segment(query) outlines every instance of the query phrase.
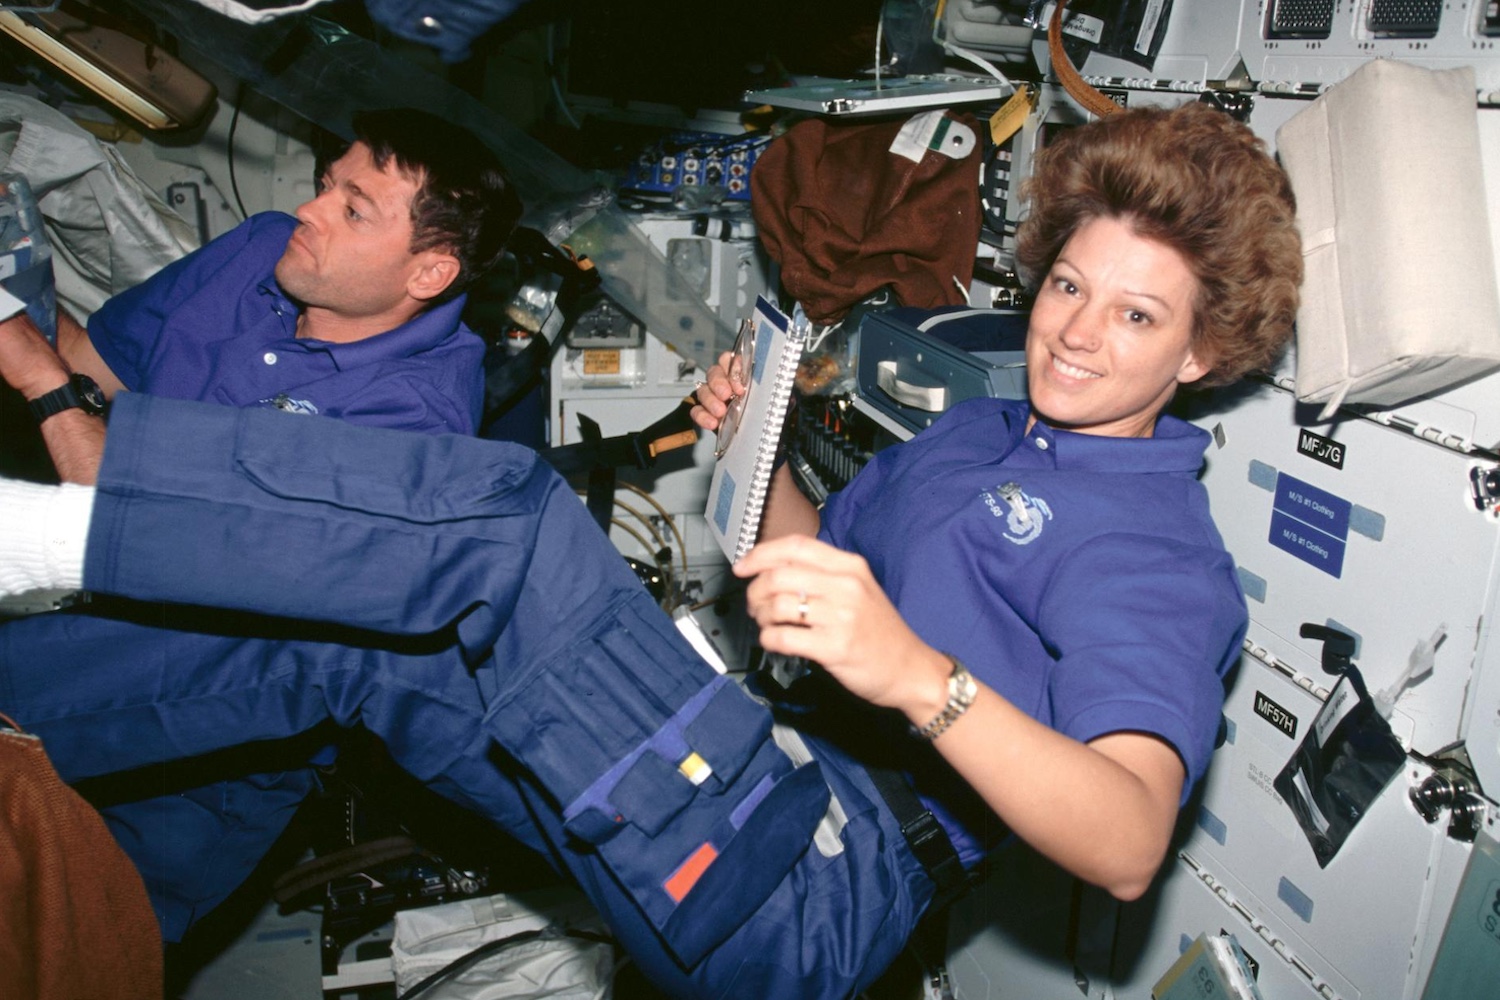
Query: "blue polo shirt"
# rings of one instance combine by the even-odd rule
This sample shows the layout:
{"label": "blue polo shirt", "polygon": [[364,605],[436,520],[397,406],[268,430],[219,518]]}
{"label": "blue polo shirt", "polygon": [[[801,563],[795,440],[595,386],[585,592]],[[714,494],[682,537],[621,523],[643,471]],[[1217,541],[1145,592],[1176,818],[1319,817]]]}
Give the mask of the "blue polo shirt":
{"label": "blue polo shirt", "polygon": [[[1196,477],[1210,436],[1175,417],[1161,417],[1152,438],[1111,438],[1055,430],[1040,422],[1027,434],[1028,403],[984,398],[959,404],[912,441],[884,451],[824,508],[822,534],[830,543],[862,555],[909,625],[930,645],[959,657],[978,679],[1034,718],[1081,742],[1125,729],[1157,735],[1175,748],[1188,772],[1183,797],[1206,770],[1219,725],[1224,676],[1237,659],[1248,618],[1235,567],[1210,516],[1207,493]],[[912,774],[919,792],[943,821],[966,863],[975,862],[988,846],[984,803],[934,754]]]}
{"label": "blue polo shirt", "polygon": [[105,362],[129,390],[167,397],[214,402],[239,407],[260,406],[337,417],[368,426],[473,434],[484,402],[483,341],[461,322],[464,295],[429,309],[399,327],[354,343],[334,343],[295,337],[299,307],[282,292],[272,272],[298,222],[293,217],[275,212],[256,215],[201,249],[165,267],[148,280],[110,299],[89,319],[89,337]]}

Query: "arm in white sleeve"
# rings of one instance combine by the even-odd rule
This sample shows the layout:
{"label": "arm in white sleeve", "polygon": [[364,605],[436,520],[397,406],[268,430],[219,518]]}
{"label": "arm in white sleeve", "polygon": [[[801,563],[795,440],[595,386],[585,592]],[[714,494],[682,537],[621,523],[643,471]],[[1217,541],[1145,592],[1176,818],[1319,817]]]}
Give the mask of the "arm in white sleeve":
{"label": "arm in white sleeve", "polygon": [[67,589],[82,586],[83,559],[92,511],[95,488],[71,483],[53,486],[0,478],[0,597],[41,589]]}

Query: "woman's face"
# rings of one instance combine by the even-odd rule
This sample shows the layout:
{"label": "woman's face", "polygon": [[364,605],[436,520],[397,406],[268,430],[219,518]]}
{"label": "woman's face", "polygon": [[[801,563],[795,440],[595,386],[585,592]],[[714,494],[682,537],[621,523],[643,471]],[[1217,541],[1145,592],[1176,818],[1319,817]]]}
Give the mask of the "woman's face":
{"label": "woman's face", "polygon": [[1066,243],[1038,292],[1031,316],[1027,341],[1028,389],[1034,415],[1054,427],[1089,434],[1124,437],[1150,437],[1157,415],[1180,383],[1195,381],[1209,370],[1192,352],[1193,308],[1198,283],[1180,254],[1163,244],[1136,235],[1125,221],[1101,216],[1084,223]]}

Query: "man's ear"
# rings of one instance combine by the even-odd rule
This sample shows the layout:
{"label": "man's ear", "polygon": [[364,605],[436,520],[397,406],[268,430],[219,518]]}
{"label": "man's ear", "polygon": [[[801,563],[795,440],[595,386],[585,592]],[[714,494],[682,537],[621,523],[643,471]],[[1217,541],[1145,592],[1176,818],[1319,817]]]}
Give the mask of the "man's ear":
{"label": "man's ear", "polygon": [[438,250],[428,250],[420,253],[415,267],[408,277],[407,293],[419,301],[427,302],[442,294],[459,275],[460,266],[455,256]]}

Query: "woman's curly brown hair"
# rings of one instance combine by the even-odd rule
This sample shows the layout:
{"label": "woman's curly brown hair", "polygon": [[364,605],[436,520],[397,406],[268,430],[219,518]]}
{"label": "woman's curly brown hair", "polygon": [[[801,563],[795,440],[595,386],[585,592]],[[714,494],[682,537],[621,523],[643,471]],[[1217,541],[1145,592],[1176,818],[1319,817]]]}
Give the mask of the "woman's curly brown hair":
{"label": "woman's curly brown hair", "polygon": [[1295,225],[1295,202],[1289,179],[1249,128],[1204,103],[1192,103],[1170,110],[1148,106],[1113,115],[1062,134],[1039,155],[1024,189],[1031,210],[1018,235],[1017,264],[1033,288],[1048,272],[1071,235],[1088,220],[1103,217],[1127,221],[1135,233],[1175,249],[1197,278],[1192,347],[1201,361],[1212,366],[1198,385],[1224,385],[1273,365],[1292,332],[1303,273],[1300,238]]}

